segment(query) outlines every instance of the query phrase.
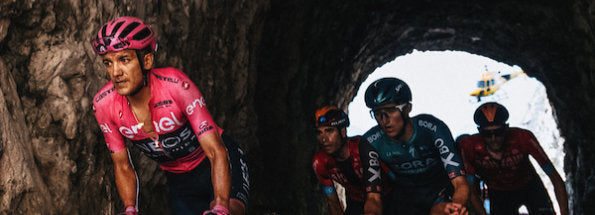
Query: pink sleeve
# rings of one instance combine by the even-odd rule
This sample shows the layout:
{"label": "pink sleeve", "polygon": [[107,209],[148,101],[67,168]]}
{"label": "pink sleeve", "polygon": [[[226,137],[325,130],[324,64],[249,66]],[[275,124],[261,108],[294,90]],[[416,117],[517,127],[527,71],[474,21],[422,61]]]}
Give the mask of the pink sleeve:
{"label": "pink sleeve", "polygon": [[182,108],[188,119],[198,139],[204,135],[213,132],[217,132],[222,133],[222,130],[217,126],[208,110],[204,97],[193,82],[182,72],[178,70],[180,75],[179,76],[181,83],[174,91],[175,92],[172,96],[179,107]]}
{"label": "pink sleeve", "polygon": [[122,136],[119,132],[117,126],[113,122],[108,114],[107,106],[98,106],[98,104],[94,102],[93,107],[95,114],[96,119],[103,134],[106,143],[109,150],[113,153],[121,151],[126,149],[124,140]]}

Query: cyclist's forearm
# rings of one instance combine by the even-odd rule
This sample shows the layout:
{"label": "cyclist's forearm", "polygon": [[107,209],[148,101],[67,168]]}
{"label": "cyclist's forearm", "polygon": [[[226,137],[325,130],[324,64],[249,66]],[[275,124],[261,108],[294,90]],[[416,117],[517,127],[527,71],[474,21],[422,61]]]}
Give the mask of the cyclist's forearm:
{"label": "cyclist's forearm", "polygon": [[132,206],[136,207],[137,202],[138,182],[135,171],[131,168],[123,167],[116,167],[115,169],[116,183],[118,190],[120,196],[125,206]]}
{"label": "cyclist's forearm", "polygon": [[215,156],[211,158],[211,179],[213,183],[214,192],[215,200],[215,205],[220,205],[228,208],[229,202],[230,183],[231,183],[230,175],[229,164],[225,150],[224,148],[222,152],[214,152]]}

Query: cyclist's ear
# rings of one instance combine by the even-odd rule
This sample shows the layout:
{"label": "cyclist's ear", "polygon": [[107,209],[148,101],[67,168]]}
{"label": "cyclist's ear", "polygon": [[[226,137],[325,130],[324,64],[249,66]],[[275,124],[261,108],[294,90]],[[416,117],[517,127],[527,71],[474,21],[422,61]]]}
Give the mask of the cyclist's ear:
{"label": "cyclist's ear", "polygon": [[151,51],[143,56],[143,64],[145,65],[142,65],[144,70],[151,70],[154,64],[154,55]]}
{"label": "cyclist's ear", "polygon": [[346,135],[346,127],[342,127],[340,130],[340,133],[343,138],[344,138],[348,137]]}

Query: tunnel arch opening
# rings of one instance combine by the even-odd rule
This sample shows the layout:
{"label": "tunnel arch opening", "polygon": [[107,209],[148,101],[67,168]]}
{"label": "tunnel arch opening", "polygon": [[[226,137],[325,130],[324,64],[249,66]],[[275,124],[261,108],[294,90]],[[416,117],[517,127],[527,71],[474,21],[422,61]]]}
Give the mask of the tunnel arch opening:
{"label": "tunnel arch opening", "polygon": [[[484,56],[477,55],[462,51],[423,51],[413,50],[411,53],[397,57],[393,60],[381,66],[367,76],[358,88],[359,89],[348,107],[349,117],[352,123],[348,130],[348,136],[361,135],[377,123],[370,117],[369,110],[365,105],[363,95],[368,86],[375,80],[385,77],[395,77],[403,80],[412,88],[413,100],[413,108],[411,116],[423,113],[429,113],[441,119],[449,126],[454,138],[460,135],[477,133],[477,128],[472,119],[473,112],[480,105],[486,102],[494,101],[502,104],[508,108],[511,115],[508,121],[511,127],[518,127],[530,130],[535,134],[541,145],[560,174],[565,180],[564,165],[564,139],[560,134],[554,111],[548,98],[545,86],[537,79],[529,76],[518,66],[511,66]],[[544,183],[556,210],[559,214],[559,209],[551,181],[532,157],[532,163]],[[470,95],[490,87],[496,90],[486,95]],[[526,213],[526,208],[521,207],[520,211]]]}

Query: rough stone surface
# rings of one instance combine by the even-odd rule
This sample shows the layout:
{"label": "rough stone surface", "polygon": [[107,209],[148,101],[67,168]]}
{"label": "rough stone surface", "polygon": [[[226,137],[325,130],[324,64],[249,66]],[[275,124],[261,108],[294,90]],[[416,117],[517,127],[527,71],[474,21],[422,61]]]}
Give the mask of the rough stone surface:
{"label": "rough stone surface", "polygon": [[[573,214],[595,214],[595,163],[595,148],[590,140],[595,138],[595,97],[595,61],[594,52],[595,0],[574,0],[462,2],[454,0],[292,1],[269,0],[236,1],[196,0],[166,1],[90,1],[86,0],[20,1],[3,0],[0,6],[0,214],[116,214],[123,208],[115,187],[111,160],[93,115],[91,98],[108,80],[100,61],[88,44],[101,24],[118,16],[129,15],[141,17],[153,27],[160,45],[157,60],[158,66],[173,66],[185,71],[204,94],[215,120],[236,139],[245,150],[250,167],[252,190],[248,214],[323,214],[326,210],[324,198],[310,167],[311,158],[317,148],[312,130],[312,112],[321,105],[333,104],[345,108],[357,92],[359,85],[375,68],[413,50],[461,50],[520,66],[544,83],[566,142],[566,173]],[[151,214],[168,214],[166,178],[154,162],[132,149],[133,158],[142,184],[140,209]]]}

